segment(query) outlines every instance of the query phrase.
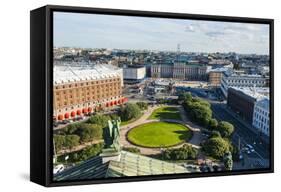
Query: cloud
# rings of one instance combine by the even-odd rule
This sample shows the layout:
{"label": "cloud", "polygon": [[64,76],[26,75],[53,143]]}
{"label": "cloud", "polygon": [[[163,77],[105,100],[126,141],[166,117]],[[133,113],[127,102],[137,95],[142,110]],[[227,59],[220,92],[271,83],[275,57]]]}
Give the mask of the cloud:
{"label": "cloud", "polygon": [[196,20],[170,19],[139,17],[117,16],[92,14],[70,13],[66,13],[56,12],[54,16],[54,42],[55,46],[71,46],[84,47],[101,48],[144,49],[171,50],[176,50],[177,43],[181,43],[182,50],[200,52],[226,52],[233,51],[241,53],[264,53],[268,54],[269,46],[269,25],[261,24],[240,23]]}
{"label": "cloud", "polygon": [[207,32],[204,34],[212,38],[216,38],[221,37],[225,35],[226,35],[226,33],[219,31],[210,31],[212,32]]}
{"label": "cloud", "polygon": [[187,27],[186,25],[185,32],[195,32],[195,29],[193,25],[188,25]]}

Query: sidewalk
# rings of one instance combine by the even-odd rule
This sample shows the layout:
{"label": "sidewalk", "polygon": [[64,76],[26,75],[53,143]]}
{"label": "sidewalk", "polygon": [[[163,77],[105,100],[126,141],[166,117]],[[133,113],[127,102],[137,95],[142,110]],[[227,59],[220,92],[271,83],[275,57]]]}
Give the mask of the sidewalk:
{"label": "sidewalk", "polygon": [[[142,154],[147,155],[153,155],[160,154],[161,152],[160,148],[148,148],[137,146],[132,144],[127,140],[126,135],[130,129],[142,124],[152,122],[158,122],[161,120],[157,119],[148,119],[149,117],[155,109],[166,106],[164,105],[158,105],[160,106],[149,107],[149,109],[145,112],[143,116],[137,120],[129,124],[122,126],[121,125],[120,136],[120,141],[124,147],[134,147],[139,148]],[[168,119],[162,120],[160,121],[165,121],[181,123],[186,125],[188,127],[193,131],[193,135],[192,137],[187,143],[198,149],[200,148],[200,143],[202,139],[201,128],[200,126],[194,124],[188,119],[182,106],[178,105],[169,105],[169,106],[178,108],[182,118],[182,120]],[[185,144],[185,143],[172,147],[174,148],[178,148]]]}

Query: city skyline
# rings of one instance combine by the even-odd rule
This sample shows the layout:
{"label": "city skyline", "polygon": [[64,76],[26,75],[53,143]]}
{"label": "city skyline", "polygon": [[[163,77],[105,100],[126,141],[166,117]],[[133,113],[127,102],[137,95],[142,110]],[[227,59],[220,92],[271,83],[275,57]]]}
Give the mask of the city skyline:
{"label": "city skyline", "polygon": [[59,47],[101,48],[116,49],[131,49],[148,50],[171,51],[176,51],[176,44],[181,44],[181,51],[188,52],[234,52],[244,54],[262,54],[269,55],[269,25],[265,24],[234,23],[228,22],[203,21],[172,19],[120,16],[102,15],[92,14],[70,13],[54,12],[54,46]]}

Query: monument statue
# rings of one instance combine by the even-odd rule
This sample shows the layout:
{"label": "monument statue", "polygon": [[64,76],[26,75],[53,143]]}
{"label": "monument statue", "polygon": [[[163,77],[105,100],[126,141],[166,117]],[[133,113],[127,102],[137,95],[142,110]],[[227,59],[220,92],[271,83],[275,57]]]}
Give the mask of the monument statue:
{"label": "monument statue", "polygon": [[108,123],[108,127],[104,128],[103,131],[104,147],[104,148],[101,155],[103,156],[107,156],[118,155],[120,152],[121,148],[119,138],[120,140],[120,126],[121,120],[119,119],[117,120],[109,120]]}
{"label": "monument statue", "polygon": [[224,164],[226,170],[232,170],[233,166],[233,161],[231,152],[226,152],[223,158]]}

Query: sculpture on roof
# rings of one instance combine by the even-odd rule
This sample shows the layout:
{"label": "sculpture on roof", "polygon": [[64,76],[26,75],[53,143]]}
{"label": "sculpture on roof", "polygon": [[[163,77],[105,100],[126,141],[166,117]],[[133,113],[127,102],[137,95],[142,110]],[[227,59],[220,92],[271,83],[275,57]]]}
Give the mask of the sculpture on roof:
{"label": "sculpture on roof", "polygon": [[223,160],[225,168],[225,169],[230,171],[231,169],[232,171],[233,165],[232,155],[231,152],[226,152],[224,155]]}
{"label": "sculpture on roof", "polygon": [[106,149],[110,150],[114,152],[119,152],[121,148],[120,145],[120,140],[119,142],[120,136],[120,126],[121,120],[119,119],[117,120],[109,120],[108,123],[108,127],[104,128],[103,133],[104,142],[105,146],[104,148],[106,151]]}

